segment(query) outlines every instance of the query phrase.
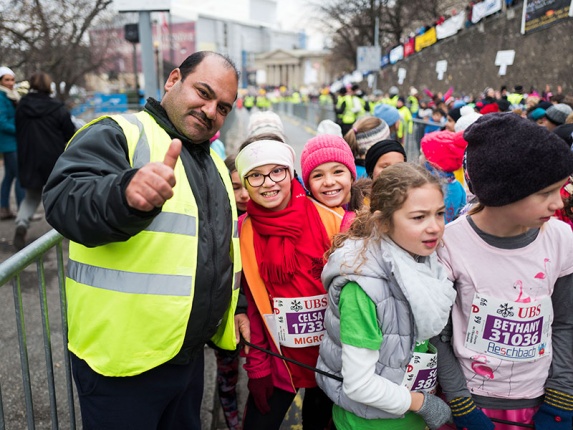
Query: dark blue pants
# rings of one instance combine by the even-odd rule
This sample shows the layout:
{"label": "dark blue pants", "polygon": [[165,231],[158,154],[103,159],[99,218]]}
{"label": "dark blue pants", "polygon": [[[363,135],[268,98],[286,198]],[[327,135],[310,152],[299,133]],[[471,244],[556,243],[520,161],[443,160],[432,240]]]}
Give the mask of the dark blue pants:
{"label": "dark blue pants", "polygon": [[128,377],[108,377],[98,374],[89,367],[86,362],[71,354],[73,376],[79,396],[83,427],[86,430],[201,430],[200,412],[204,385],[204,356],[202,352],[189,365],[164,364],[139,375]]}
{"label": "dark blue pants", "polygon": [[25,192],[21,186],[18,177],[18,166],[17,151],[3,153],[5,174],[0,187],[0,207],[5,208],[10,208],[10,193],[13,181],[15,181],[15,191],[16,201],[18,208],[24,198]]}

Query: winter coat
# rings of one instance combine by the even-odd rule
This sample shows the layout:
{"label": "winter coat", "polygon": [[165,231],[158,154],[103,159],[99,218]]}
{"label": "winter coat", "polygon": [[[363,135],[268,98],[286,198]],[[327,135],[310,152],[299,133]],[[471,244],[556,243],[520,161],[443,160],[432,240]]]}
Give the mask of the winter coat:
{"label": "winter coat", "polygon": [[[326,334],[321,345],[317,368],[342,378],[342,344],[340,338],[340,315],[338,306],[342,288],[349,282],[357,282],[376,305],[378,322],[385,339],[380,348],[380,357],[376,367],[376,373],[396,384],[401,384],[408,364],[412,357],[415,346],[414,320],[409,303],[399,286],[393,273],[393,263],[390,257],[378,247],[372,245],[367,249],[364,263],[359,267],[353,267],[353,259],[361,253],[362,241],[347,240],[342,247],[331,254],[323,270],[322,281],[327,288],[329,305],[325,314]],[[396,419],[401,417],[354,401],[347,396],[342,387],[342,382],[317,373],[317,383],[335,404],[361,417],[371,419]]]}
{"label": "winter coat", "polygon": [[15,118],[15,106],[13,101],[9,99],[5,92],[0,91],[0,153],[12,152],[16,151]]}
{"label": "winter coat", "polygon": [[28,94],[21,99],[16,110],[16,138],[17,142],[19,178],[22,186],[27,189],[34,189],[39,190],[43,188],[58,158],[64,150],[67,142],[75,132],[75,127],[71,119],[70,113],[66,109],[63,103],[44,93],[33,92]]}

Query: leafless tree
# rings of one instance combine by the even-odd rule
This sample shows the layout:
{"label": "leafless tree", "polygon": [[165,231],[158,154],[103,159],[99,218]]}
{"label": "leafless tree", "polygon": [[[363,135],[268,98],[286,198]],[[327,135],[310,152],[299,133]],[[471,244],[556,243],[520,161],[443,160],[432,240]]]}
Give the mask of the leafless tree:
{"label": "leafless tree", "polygon": [[444,14],[451,8],[465,3],[459,0],[323,0],[313,3],[317,18],[321,25],[321,29],[329,35],[331,55],[329,60],[334,74],[343,74],[356,69],[356,51],[358,46],[370,46],[375,44],[374,35],[375,21],[378,16],[379,44],[383,50],[387,50],[396,45],[403,42],[406,36],[422,25],[431,25],[440,15]]}
{"label": "leafless tree", "polygon": [[112,19],[112,13],[106,10],[113,0],[0,0],[0,56],[3,64],[11,66],[24,78],[39,70],[50,74],[56,84],[56,95],[62,100],[68,99],[72,86],[81,84],[86,73],[99,70],[110,60],[108,48],[108,43],[113,43],[111,39],[103,43],[100,39],[96,45],[90,42],[88,31],[95,25],[104,25],[105,21]]}

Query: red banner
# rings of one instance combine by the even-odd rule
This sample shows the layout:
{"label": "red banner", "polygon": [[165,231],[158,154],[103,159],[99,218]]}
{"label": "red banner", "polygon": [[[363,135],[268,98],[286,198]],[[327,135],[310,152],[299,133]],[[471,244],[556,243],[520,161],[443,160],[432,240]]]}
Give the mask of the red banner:
{"label": "red banner", "polygon": [[415,39],[416,38],[412,37],[404,45],[404,57],[407,57],[415,53]]}

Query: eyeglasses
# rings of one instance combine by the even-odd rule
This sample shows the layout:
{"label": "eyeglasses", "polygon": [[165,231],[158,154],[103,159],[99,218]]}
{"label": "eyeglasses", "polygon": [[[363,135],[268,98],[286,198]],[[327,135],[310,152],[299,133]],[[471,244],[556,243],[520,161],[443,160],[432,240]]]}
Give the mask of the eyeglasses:
{"label": "eyeglasses", "polygon": [[285,167],[275,167],[270,173],[266,174],[258,173],[254,173],[245,177],[246,180],[251,187],[259,187],[263,185],[267,177],[276,184],[282,181],[286,178],[288,169]]}

